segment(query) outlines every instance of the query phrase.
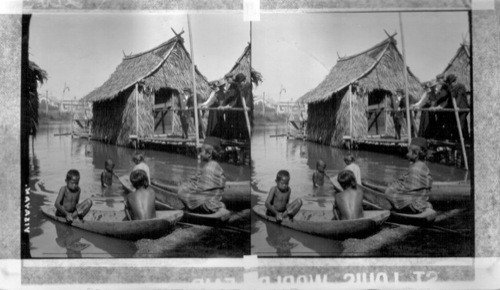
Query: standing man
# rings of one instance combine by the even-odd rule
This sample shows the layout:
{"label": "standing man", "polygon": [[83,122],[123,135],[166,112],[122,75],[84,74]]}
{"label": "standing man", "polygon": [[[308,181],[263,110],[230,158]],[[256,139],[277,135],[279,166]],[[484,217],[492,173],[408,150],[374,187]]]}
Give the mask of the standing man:
{"label": "standing man", "polygon": [[[451,98],[455,99],[456,103],[458,109],[469,109],[469,104],[467,100],[467,91],[465,87],[462,83],[457,83],[457,77],[453,74],[451,74],[446,77],[445,83],[446,82],[449,90],[450,100],[448,103],[448,108],[454,108],[452,99]],[[459,120],[461,127],[463,137],[466,142],[469,141],[469,133],[467,119],[468,112],[459,112]],[[450,126],[452,138],[453,142],[459,140],[459,134],[456,119],[454,119],[453,126]]]}
{"label": "standing man", "polygon": [[[183,89],[184,95],[187,100],[186,105],[188,109],[194,109],[194,98],[192,90],[188,87],[187,87]],[[199,138],[204,138],[204,132],[202,118],[200,111],[201,110],[197,110],[198,118],[198,122]],[[188,121],[190,115],[193,119],[194,120],[195,118],[195,114],[194,110],[192,111],[187,113],[187,117]],[[197,103],[201,105],[203,101],[200,95],[196,94],[197,99]]]}
{"label": "standing man", "polygon": [[189,88],[185,88],[178,96],[180,112],[179,110],[178,114],[180,119],[182,132],[182,138],[184,139],[188,139],[189,124],[188,119],[189,121],[189,111],[185,110],[187,109],[187,99],[189,95],[189,94],[186,95],[186,90],[188,90],[188,93],[191,91]]}

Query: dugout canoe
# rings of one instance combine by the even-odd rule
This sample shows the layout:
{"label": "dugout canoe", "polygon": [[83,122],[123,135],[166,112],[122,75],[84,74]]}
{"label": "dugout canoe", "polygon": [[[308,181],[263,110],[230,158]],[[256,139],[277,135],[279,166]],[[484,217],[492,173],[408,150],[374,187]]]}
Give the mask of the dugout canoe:
{"label": "dugout canoe", "polygon": [[[438,203],[447,202],[464,202],[472,200],[471,183],[464,181],[435,181],[432,185],[429,198],[429,202],[433,203],[434,202]],[[372,181],[367,180],[363,180],[362,183],[365,187],[381,192],[385,192],[387,185],[379,184]]]}
{"label": "dugout canoe", "polygon": [[424,212],[417,214],[406,214],[398,212],[392,210],[392,205],[385,195],[380,192],[362,185],[358,185],[363,191],[363,205],[365,209],[381,209],[390,210],[390,216],[388,221],[397,223],[411,225],[424,226],[429,225],[433,223],[437,216],[436,211],[431,208],[427,208]]}
{"label": "dugout canoe", "polygon": [[[251,198],[250,189],[250,181],[227,181],[225,187],[221,201],[225,204],[227,208],[234,209],[239,209],[250,208],[250,196]],[[167,201],[173,202],[176,204],[172,204],[176,209],[179,204],[174,200],[178,199],[177,194],[179,186],[174,183],[168,182],[164,182],[157,180],[152,180],[151,183],[154,189],[160,189],[158,193],[157,199],[162,202],[167,203]]]}
{"label": "dugout canoe", "polygon": [[[359,219],[347,220],[335,220],[334,217],[332,207],[319,207],[313,202],[304,201],[302,207],[293,220],[286,218],[281,222],[282,226],[298,231],[329,238],[334,239],[362,238],[374,233],[379,230],[382,223],[388,218],[390,214],[388,210],[370,210],[364,211],[364,217]],[[265,220],[275,223],[277,223],[276,218],[266,215],[266,209],[265,205],[255,205],[252,209],[256,215]]]}
{"label": "dugout canoe", "polygon": [[[216,213],[208,214],[192,213],[194,212],[184,211],[184,215],[180,221],[184,223],[188,223],[207,226],[225,228],[232,228],[232,224],[233,224],[242,218],[248,217],[250,212],[249,209],[238,211],[231,211],[227,209],[221,208]],[[155,202],[155,207],[157,211],[162,210],[170,210],[173,208],[169,205],[161,202],[157,200]]]}
{"label": "dugout canoe", "polygon": [[[156,211],[157,218],[146,220],[141,220],[131,221],[127,219],[124,211],[104,211],[91,209],[83,220],[75,219],[70,226],[100,234],[126,240],[136,240],[144,238],[159,238],[173,229],[175,225],[183,216],[183,212],[178,210],[166,211]],[[56,216],[56,210],[54,206],[42,206],[41,210],[49,218],[62,223],[66,223],[65,218]]]}

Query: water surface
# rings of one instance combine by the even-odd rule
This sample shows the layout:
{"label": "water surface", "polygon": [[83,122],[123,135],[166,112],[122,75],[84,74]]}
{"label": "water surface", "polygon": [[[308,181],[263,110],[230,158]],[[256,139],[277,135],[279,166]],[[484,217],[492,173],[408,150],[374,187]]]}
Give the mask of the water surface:
{"label": "water surface", "polygon": [[[53,136],[57,134],[70,132],[72,125],[64,123],[41,124],[38,133],[33,143],[30,142],[30,186],[31,190],[30,251],[32,257],[46,258],[75,257],[132,257],[138,250],[133,242],[107,237],[74,228],[67,225],[50,220],[40,212],[41,205],[52,205],[55,201],[59,190],[65,183],[66,172],[70,169],[77,169],[80,173],[81,201],[91,197],[94,201],[93,209],[116,211],[123,209],[122,193],[121,186],[116,180],[111,190],[102,191],[100,183],[100,175],[104,169],[104,161],[110,157],[115,163],[115,172],[119,175],[129,174],[134,165],[132,161],[133,149],[109,145],[99,142],[65,136]],[[166,152],[146,150],[139,150],[144,154],[146,163],[150,168],[151,178],[179,182],[192,176],[201,165],[196,159],[177,154],[171,154]],[[248,180],[250,175],[250,168],[221,163],[228,180]]]}

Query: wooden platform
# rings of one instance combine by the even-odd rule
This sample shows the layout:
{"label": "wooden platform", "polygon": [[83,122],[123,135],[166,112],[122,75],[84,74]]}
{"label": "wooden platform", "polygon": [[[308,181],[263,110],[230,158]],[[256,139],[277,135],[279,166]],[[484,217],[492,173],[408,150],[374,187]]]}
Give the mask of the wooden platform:
{"label": "wooden platform", "polygon": [[[384,138],[380,136],[370,136],[366,138],[358,138],[352,139],[348,136],[344,136],[344,141],[348,147],[356,149],[389,154],[395,154],[403,157],[406,155],[408,146],[408,138],[399,139],[389,138]],[[459,142],[453,142],[442,140],[435,140],[427,139],[429,150],[432,153],[428,161],[463,167],[463,163],[461,150],[461,146]],[[465,144],[466,149],[468,156],[472,156],[472,149],[470,144]]]}
{"label": "wooden platform", "polygon": [[[130,135],[129,138],[133,147],[149,149],[186,155],[192,157],[196,157],[198,153],[198,149],[196,146],[196,140],[195,136],[190,136],[187,140],[178,136],[171,136],[164,134],[157,134],[152,137],[144,138],[137,138],[137,135]],[[238,140],[221,140],[222,153],[218,161],[231,163],[241,165],[250,165],[250,142],[246,142]],[[204,143],[204,139],[199,138],[199,142],[200,146]]]}

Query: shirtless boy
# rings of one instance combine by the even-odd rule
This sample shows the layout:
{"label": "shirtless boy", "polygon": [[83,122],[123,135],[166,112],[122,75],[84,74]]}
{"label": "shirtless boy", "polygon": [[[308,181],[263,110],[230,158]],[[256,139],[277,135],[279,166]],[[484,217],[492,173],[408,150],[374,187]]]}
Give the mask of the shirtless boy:
{"label": "shirtless boy", "polygon": [[360,189],[357,188],[357,183],[354,175],[352,171],[348,170],[342,170],[338,175],[338,183],[345,189],[341,192],[336,194],[335,199],[336,208],[334,210],[335,215],[336,213],[338,219],[343,220],[347,220],[361,218],[363,217],[363,211],[362,207],[363,193]]}
{"label": "shirtless boy", "polygon": [[113,177],[115,174],[113,171],[115,165],[112,159],[107,159],[105,162],[105,166],[103,171],[101,175],[101,184],[103,188],[106,188],[111,187],[113,181]]}
{"label": "shirtless boy", "polygon": [[316,164],[316,170],[313,174],[312,179],[313,183],[313,187],[316,188],[324,185],[325,175],[326,165],[324,161],[322,160],[318,160]]}
{"label": "shirtless boy", "polygon": [[71,169],[73,170],[69,170],[66,176],[66,186],[62,186],[57,197],[55,202],[56,212],[56,216],[64,217],[68,223],[72,223],[74,219],[78,217],[78,218],[82,219],[89,211],[92,205],[92,201],[89,199],[84,200],[82,203],[79,203],[81,189],[79,187],[80,174],[77,170]]}
{"label": "shirtless boy", "polygon": [[300,209],[302,205],[301,199],[295,199],[292,203],[288,204],[291,194],[291,190],[289,186],[290,176],[289,172],[285,170],[280,170],[277,174],[276,181],[275,179],[277,185],[271,188],[267,199],[265,203],[266,209],[267,207],[266,215],[274,216],[278,222],[282,222],[283,218],[287,217],[291,219],[297,214]]}
{"label": "shirtless boy", "polygon": [[155,204],[155,192],[149,186],[148,178],[146,172],[142,170],[134,170],[130,175],[130,180],[132,184],[136,190],[128,194],[126,198],[125,207],[125,211],[127,215],[130,220],[142,220],[151,219],[156,217]]}

